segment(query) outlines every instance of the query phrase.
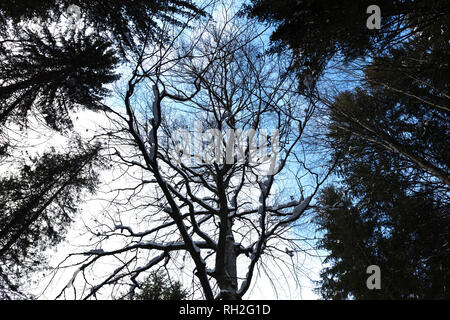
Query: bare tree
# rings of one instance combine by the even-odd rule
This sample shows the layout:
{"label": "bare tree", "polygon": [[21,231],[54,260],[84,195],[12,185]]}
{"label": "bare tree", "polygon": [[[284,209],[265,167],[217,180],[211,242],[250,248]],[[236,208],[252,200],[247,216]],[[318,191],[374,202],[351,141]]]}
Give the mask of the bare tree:
{"label": "bare tree", "polygon": [[[309,168],[311,158],[302,147],[302,137],[315,110],[315,105],[306,103],[295,89],[295,78],[285,73],[287,61],[265,56],[263,34],[247,23],[236,22],[237,18],[224,9],[218,21],[197,29],[176,33],[171,44],[149,43],[135,59],[131,74],[122,94],[123,108],[109,108],[110,125],[98,139],[106,138],[116,177],[128,183],[110,190],[102,219],[96,217],[97,225],[89,225],[95,246],[92,250],[72,254],[58,266],[59,270],[75,265],[77,270],[58,297],[68,294],[71,287],[77,293],[75,282],[83,282],[81,298],[93,298],[102,288],[111,285],[116,292],[132,296],[138,285],[137,277],[155,269],[164,268],[191,275],[194,297],[209,299],[240,299],[247,293],[259,267],[264,267],[264,259],[272,259],[278,263],[295,264],[295,255],[301,248],[292,237],[292,228],[305,214],[332,168]],[[116,267],[103,276],[99,283],[91,284],[89,274],[100,261],[108,261]],[[124,293],[123,286],[129,284],[132,288]]]}

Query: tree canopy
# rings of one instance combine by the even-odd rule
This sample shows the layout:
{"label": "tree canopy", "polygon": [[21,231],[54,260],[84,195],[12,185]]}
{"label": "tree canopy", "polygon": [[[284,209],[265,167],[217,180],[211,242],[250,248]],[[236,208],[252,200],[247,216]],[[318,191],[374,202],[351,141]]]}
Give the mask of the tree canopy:
{"label": "tree canopy", "polygon": [[180,282],[176,281],[172,282],[161,270],[160,272],[154,271],[140,284],[141,291],[132,298],[138,300],[184,300],[188,297],[188,292],[183,288]]}
{"label": "tree canopy", "polygon": [[[339,186],[326,189],[320,197],[317,215],[320,230],[325,236],[320,242],[320,247],[330,252],[326,260],[331,265],[323,270],[320,291],[324,298],[341,299],[349,298],[364,299],[445,299],[449,297],[448,233],[449,149],[448,142],[449,128],[448,55],[450,43],[448,30],[440,30],[431,36],[416,35],[409,41],[375,57],[364,69],[364,78],[360,87],[338,94],[329,104],[328,138],[335,157],[339,157]],[[365,267],[373,264],[380,266],[382,273],[382,289],[370,291],[360,279],[364,278]]]}
{"label": "tree canopy", "polygon": [[[450,16],[450,12],[446,1],[438,0],[422,0],[418,1],[410,0],[387,0],[374,2],[367,0],[360,1],[342,0],[291,0],[287,1],[265,0],[252,0],[245,10],[251,17],[272,25],[275,29],[271,36],[274,52],[280,52],[286,49],[292,53],[292,68],[303,81],[307,76],[317,80],[332,58],[336,58],[342,62],[348,62],[371,53],[376,54],[381,52],[402,42],[413,34],[420,33],[427,37],[432,35],[442,27],[447,32]],[[374,4],[378,5],[381,10],[381,30],[367,30],[366,22],[369,16],[366,12],[368,7]],[[300,89],[304,85],[300,80]]]}

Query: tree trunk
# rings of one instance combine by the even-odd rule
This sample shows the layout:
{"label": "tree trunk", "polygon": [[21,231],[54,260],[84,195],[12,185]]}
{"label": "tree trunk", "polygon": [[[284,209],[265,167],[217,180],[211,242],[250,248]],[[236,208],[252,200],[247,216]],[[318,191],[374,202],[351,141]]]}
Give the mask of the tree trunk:
{"label": "tree trunk", "polygon": [[236,253],[233,233],[232,230],[232,220],[227,219],[227,228],[226,234],[224,258],[223,275],[219,276],[218,283],[219,287],[221,291],[223,300],[234,300],[238,299],[237,294],[237,269],[236,262],[237,258]]}

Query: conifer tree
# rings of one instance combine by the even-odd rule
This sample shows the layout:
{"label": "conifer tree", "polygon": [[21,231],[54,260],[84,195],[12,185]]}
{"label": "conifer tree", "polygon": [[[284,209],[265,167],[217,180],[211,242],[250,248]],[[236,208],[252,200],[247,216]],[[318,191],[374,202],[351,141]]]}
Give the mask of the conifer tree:
{"label": "conifer tree", "polygon": [[[365,77],[362,85],[354,90],[340,93],[329,106],[330,121],[328,138],[335,158],[339,157],[339,187],[331,187],[321,194],[317,211],[317,221],[325,237],[320,242],[320,248],[327,250],[329,254],[326,260],[331,265],[323,270],[319,291],[324,298],[339,299],[351,298],[362,299],[382,298],[393,299],[449,299],[449,245],[448,241],[450,217],[448,213],[449,170],[448,119],[450,102],[448,89],[449,77],[448,67],[449,37],[448,29],[439,29],[430,36],[416,36],[410,41],[375,58],[365,70]],[[367,290],[365,280],[368,276],[365,272],[368,265],[379,265],[382,273],[382,290]]]}

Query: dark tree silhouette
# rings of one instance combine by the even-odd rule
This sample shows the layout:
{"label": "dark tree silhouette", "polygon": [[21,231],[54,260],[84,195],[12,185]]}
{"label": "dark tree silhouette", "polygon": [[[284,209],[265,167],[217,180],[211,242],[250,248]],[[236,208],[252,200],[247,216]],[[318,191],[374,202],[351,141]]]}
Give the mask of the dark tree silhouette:
{"label": "dark tree silhouette", "polygon": [[364,70],[365,74],[361,87],[340,94],[331,101],[323,101],[330,107],[331,133],[336,139],[334,146],[346,145],[346,139],[350,139],[350,144],[355,140],[362,139],[371,144],[376,145],[397,154],[408,169],[423,175],[422,179],[447,188],[450,186],[449,173],[450,156],[448,143],[449,125],[448,120],[450,103],[449,86],[449,69],[450,29],[445,32],[440,32],[431,37],[416,37],[411,41],[383,55],[378,56]]}
{"label": "dark tree silhouette", "polygon": [[[347,0],[291,0],[287,1],[267,0],[251,0],[252,4],[246,7],[246,11],[250,16],[274,26],[276,28],[271,37],[273,44],[273,51],[281,52],[287,49],[291,50],[293,59],[292,69],[296,71],[302,80],[310,76],[312,81],[317,80],[322,73],[330,59],[337,58],[344,63],[365,55],[370,52],[375,53],[380,52],[399,43],[412,34],[423,32],[430,33],[430,25],[449,25],[450,11],[447,0],[412,0],[400,1],[384,0],[380,1],[362,0],[357,1]],[[374,4],[378,5],[381,9],[382,18],[381,23],[381,30],[367,30],[366,21],[369,16],[366,12],[367,8]],[[303,80],[299,82],[300,89],[304,89]]]}
{"label": "dark tree silhouette", "polygon": [[25,281],[27,273],[41,266],[45,259],[42,254],[44,249],[56,244],[63,238],[66,229],[73,218],[84,191],[94,193],[97,182],[97,175],[93,168],[99,165],[99,147],[87,147],[75,142],[70,147],[71,153],[59,153],[54,150],[50,150],[39,157],[33,157],[23,165],[18,173],[3,175],[0,182],[0,298],[11,298],[20,294],[19,285]]}
{"label": "dark tree silhouette", "polygon": [[[320,242],[320,248],[327,250],[328,254],[325,262],[331,266],[322,269],[318,292],[326,299],[448,299],[450,295],[448,288],[450,283],[450,260],[448,240],[449,229],[448,202],[440,199],[433,188],[428,187],[417,188],[396,170],[396,159],[391,157],[385,152],[378,150],[368,159],[364,158],[350,162],[354,169],[345,171],[341,189],[329,188],[324,190],[318,202],[316,221],[324,235]],[[369,290],[366,286],[366,268],[371,265],[378,265],[381,270],[381,290]]]}
{"label": "dark tree silhouette", "polygon": [[109,92],[103,86],[119,78],[113,71],[118,61],[111,49],[110,44],[102,39],[92,36],[88,37],[68,31],[67,37],[61,36],[55,38],[46,27],[42,35],[30,31],[21,33],[23,37],[18,43],[5,41],[5,46],[0,53],[0,71],[2,75],[0,90],[0,125],[4,126],[13,123],[25,125],[31,110],[42,116],[47,126],[59,131],[70,128],[71,122],[68,114],[70,110],[81,107],[93,110],[102,110],[101,99]]}
{"label": "dark tree silhouette", "polygon": [[[42,261],[40,254],[43,249],[61,240],[80,199],[78,195],[82,190],[93,191],[95,184],[94,168],[100,151],[99,146],[75,142],[67,146],[67,154],[54,150],[43,151],[31,159],[22,159],[16,152],[27,143],[10,137],[19,130],[25,137],[29,130],[27,125],[31,119],[40,121],[42,130],[52,129],[68,137],[72,128],[71,113],[83,108],[95,111],[108,110],[102,102],[109,92],[105,86],[119,78],[115,71],[120,58],[130,58],[139,47],[141,41],[151,39],[169,39],[159,26],[167,24],[180,24],[203,15],[203,11],[188,1],[85,1],[45,0],[41,1],[1,1],[0,6],[0,164],[3,168],[0,187],[1,206],[0,215],[0,257],[2,265],[0,271],[0,293],[3,298],[14,297],[18,292],[21,278]],[[69,8],[79,8],[80,25],[70,25],[73,18]],[[17,172],[7,172],[21,164]],[[62,22],[56,27],[50,25]]]}
{"label": "dark tree silhouette", "polygon": [[183,288],[180,282],[176,281],[172,282],[162,271],[153,271],[145,280],[141,282],[139,286],[140,292],[134,295],[132,299],[137,300],[184,300],[188,297],[188,292]]}
{"label": "dark tree silhouette", "polygon": [[205,12],[191,1],[187,0],[139,0],[131,2],[126,0],[101,0],[97,1],[79,0],[68,0],[20,1],[4,0],[0,5],[0,31],[8,20],[16,23],[37,18],[44,24],[48,19],[56,21],[63,17],[70,16],[69,7],[76,7],[80,9],[80,15],[86,24],[92,28],[97,35],[101,34],[108,37],[117,44],[117,47],[124,55],[126,51],[135,49],[139,42],[149,37],[157,39],[165,38],[167,34],[162,31],[161,22],[179,25],[185,24],[185,20],[205,16]]}
{"label": "dark tree silhouette", "polygon": [[[328,188],[320,198],[317,210],[317,221],[324,235],[319,247],[330,251],[327,260],[331,265],[323,270],[320,291],[324,298],[343,299],[352,297],[359,299],[385,298],[400,299],[449,299],[449,221],[449,148],[448,144],[449,128],[448,120],[450,103],[448,87],[449,80],[448,55],[450,45],[448,29],[439,27],[431,36],[416,35],[412,40],[377,57],[364,70],[365,75],[361,87],[340,94],[328,105],[330,118],[328,138],[335,157],[339,157],[340,188]],[[379,265],[382,272],[382,290],[367,290],[365,282],[367,265]]]}

